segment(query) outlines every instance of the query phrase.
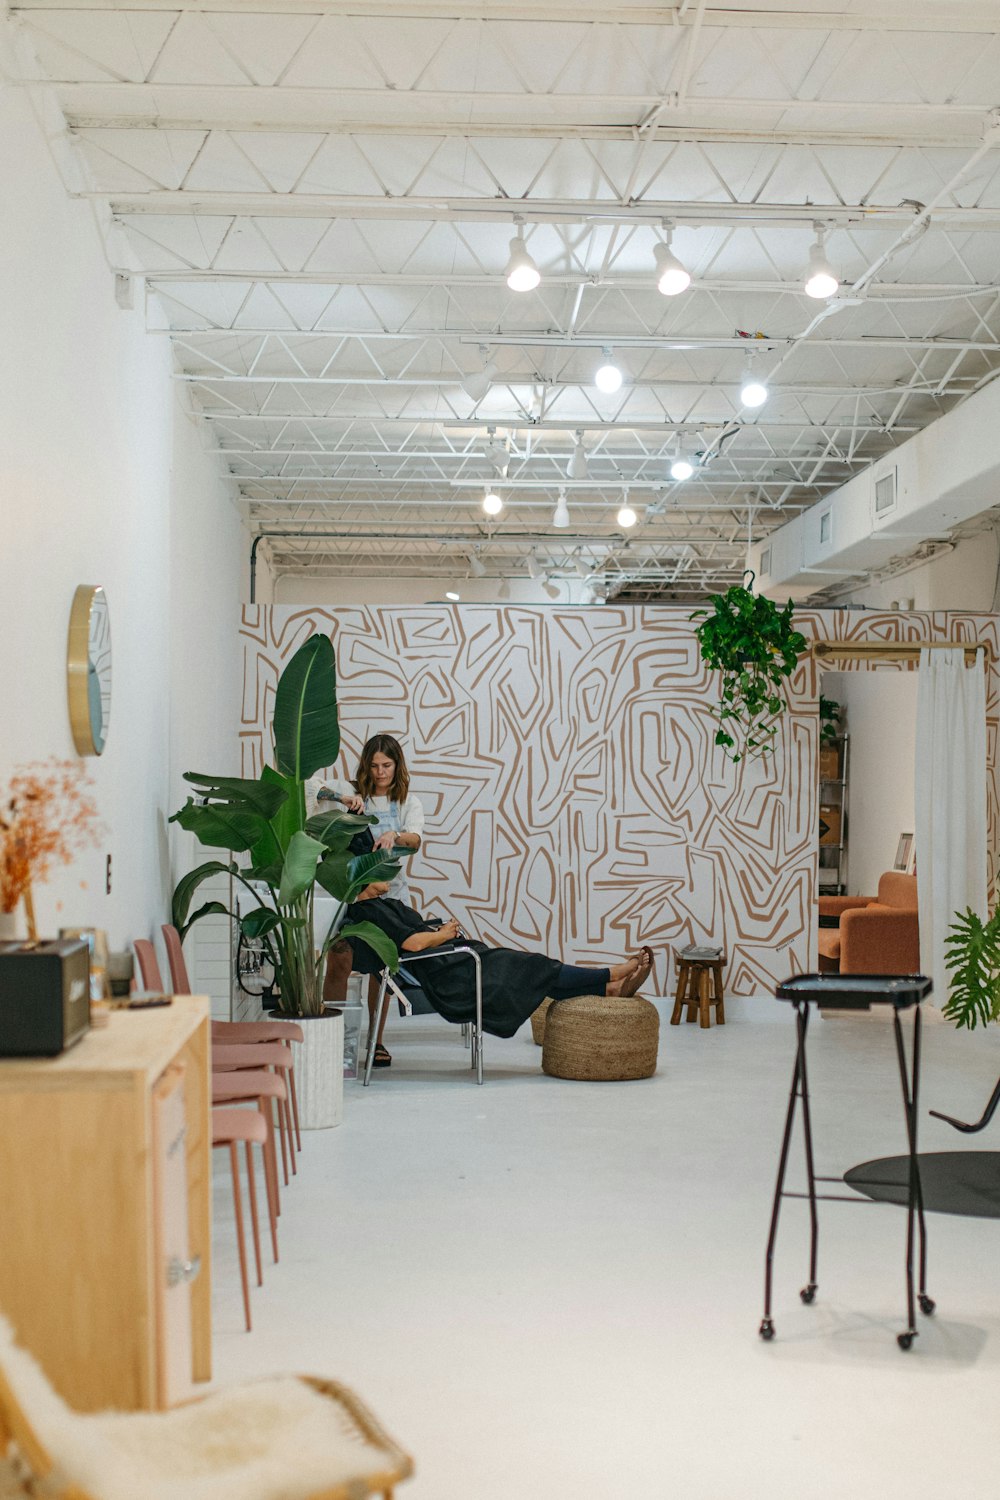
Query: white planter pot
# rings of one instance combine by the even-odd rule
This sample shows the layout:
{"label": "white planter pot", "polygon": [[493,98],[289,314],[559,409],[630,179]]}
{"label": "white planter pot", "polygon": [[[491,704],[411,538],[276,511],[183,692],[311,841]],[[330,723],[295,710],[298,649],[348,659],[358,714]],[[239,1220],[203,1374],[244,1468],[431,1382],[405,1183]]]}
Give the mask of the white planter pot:
{"label": "white planter pot", "polygon": [[305,1042],[295,1047],[294,1057],[300,1124],[302,1129],[324,1129],[339,1125],[343,1115],[343,1015],[327,1015],[300,1018]]}

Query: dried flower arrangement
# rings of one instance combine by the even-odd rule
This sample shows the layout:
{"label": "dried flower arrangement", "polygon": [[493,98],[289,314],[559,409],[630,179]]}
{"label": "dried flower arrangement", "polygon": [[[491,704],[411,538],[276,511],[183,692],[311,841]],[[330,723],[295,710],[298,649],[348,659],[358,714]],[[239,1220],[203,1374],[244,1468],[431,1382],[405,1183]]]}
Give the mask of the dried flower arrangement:
{"label": "dried flower arrangement", "polygon": [[11,777],[7,796],[0,801],[0,912],[12,913],[23,898],[29,940],[37,940],[31,885],[45,880],[55,863],[68,864],[76,851],[96,843],[99,825],[96,805],[90,794],[91,783],[78,762],[55,759],[18,768]]}

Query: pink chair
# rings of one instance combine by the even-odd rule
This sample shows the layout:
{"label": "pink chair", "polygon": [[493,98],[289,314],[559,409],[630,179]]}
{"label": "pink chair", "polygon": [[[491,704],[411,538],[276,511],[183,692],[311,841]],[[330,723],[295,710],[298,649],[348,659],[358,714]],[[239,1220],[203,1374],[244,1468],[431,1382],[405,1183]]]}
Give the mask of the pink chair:
{"label": "pink chair", "polygon": [[266,1195],[274,1263],[279,1261],[277,1226],[280,1208],[277,1161],[272,1105],[272,1101],[281,1101],[286,1095],[285,1085],[282,1079],[266,1068],[236,1072],[212,1072],[211,1083],[213,1112],[218,1107],[255,1102],[265,1128],[263,1151]]}
{"label": "pink chair", "polygon": [[[276,1042],[245,1045],[219,1043],[212,1039],[212,1074],[248,1069],[257,1071],[263,1068],[272,1068],[279,1074],[288,1075],[291,1068],[291,1050],[288,1044]],[[286,1187],[289,1181],[288,1164],[290,1159],[293,1174],[297,1172],[294,1135],[287,1087],[284,1099],[278,1099],[278,1118],[282,1152],[283,1175]]]}
{"label": "pink chair", "polygon": [[148,939],[134,939],[133,946],[138,961],[143,988],[148,991],[164,993],[164,986],[153,944]]}
{"label": "pink chair", "polygon": [[[212,1022],[212,1041],[238,1044],[304,1041],[304,1032],[299,1024],[288,1019],[256,1022]],[[161,928],[166,946],[174,994],[190,994],[191,989],[180,937],[176,927],[165,923]],[[297,1150],[301,1150],[301,1137],[293,1060],[288,1069],[288,1084]]]}
{"label": "pink chair", "polygon": [[262,1285],[262,1272],[254,1170],[251,1145],[255,1142],[266,1147],[267,1131],[265,1123],[260,1114],[251,1110],[212,1108],[212,1147],[229,1147],[236,1228],[246,1328],[252,1330],[244,1228],[238,1168],[238,1142],[245,1142],[248,1187],[258,1286]]}

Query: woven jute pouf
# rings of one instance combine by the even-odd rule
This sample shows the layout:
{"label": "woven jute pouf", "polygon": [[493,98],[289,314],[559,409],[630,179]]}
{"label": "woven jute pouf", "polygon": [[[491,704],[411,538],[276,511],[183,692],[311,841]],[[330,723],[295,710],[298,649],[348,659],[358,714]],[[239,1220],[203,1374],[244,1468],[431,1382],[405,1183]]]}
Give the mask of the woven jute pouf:
{"label": "woven jute pouf", "polygon": [[530,1018],[532,1034],[535,1045],[542,1046],[544,1041],[546,1021],[548,1011],[553,1002],[551,998],[545,998]]}
{"label": "woven jute pouf", "polygon": [[621,1081],[649,1077],[656,1071],[660,1017],[654,1004],[638,996],[628,998],[614,997],[582,996],[552,1004],[545,1019],[542,1065],[544,1073],[557,1077],[576,1080]]}

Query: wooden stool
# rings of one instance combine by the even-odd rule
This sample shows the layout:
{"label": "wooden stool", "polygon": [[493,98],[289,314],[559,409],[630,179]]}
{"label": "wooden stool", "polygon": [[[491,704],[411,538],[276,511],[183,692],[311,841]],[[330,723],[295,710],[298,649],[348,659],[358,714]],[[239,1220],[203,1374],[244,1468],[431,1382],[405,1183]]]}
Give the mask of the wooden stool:
{"label": "wooden stool", "polygon": [[675,953],[678,980],[674,1007],[670,1022],[671,1026],[679,1024],[685,1003],[688,1009],[687,1020],[692,1023],[698,1016],[702,1029],[711,1026],[710,1006],[715,1005],[717,1025],[725,1025],[725,1017],[722,969],[726,959],[724,953],[714,960],[685,959],[679,951]]}

